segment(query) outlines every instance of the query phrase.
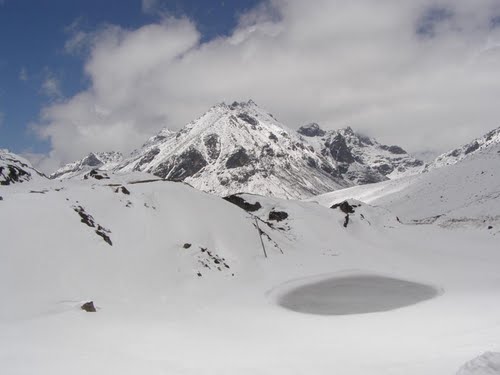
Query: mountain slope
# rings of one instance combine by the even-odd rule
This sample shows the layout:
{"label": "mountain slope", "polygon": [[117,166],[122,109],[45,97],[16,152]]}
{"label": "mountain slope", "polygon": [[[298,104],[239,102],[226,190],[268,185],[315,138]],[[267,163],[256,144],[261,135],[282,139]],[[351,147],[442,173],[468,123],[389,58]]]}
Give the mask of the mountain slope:
{"label": "mountain slope", "polygon": [[489,132],[483,136],[472,141],[458,148],[445,153],[439,156],[424,169],[428,170],[434,169],[449,165],[452,165],[481,151],[489,147],[500,143],[500,127]]}
{"label": "mountain slope", "polygon": [[285,127],[253,102],[220,104],[213,107],[201,117],[175,133],[164,131],[152,138],[140,149],[116,168],[119,172],[144,171],[172,181],[183,181],[201,190],[223,196],[240,192],[254,193],[286,198],[298,198],[349,186],[349,183],[340,178],[330,163],[297,135]]}
{"label": "mountain slope", "polygon": [[88,154],[87,156],[80,160],[66,165],[60,168],[48,177],[52,179],[61,179],[70,178],[81,175],[93,169],[98,169],[109,170],[116,166],[123,158],[122,154],[117,152],[97,152]]}
{"label": "mountain slope", "polygon": [[11,185],[11,184],[24,182],[39,178],[47,178],[33,167],[30,162],[23,158],[4,149],[0,149],[0,185]]}
{"label": "mountain slope", "polygon": [[337,130],[323,131],[316,122],[299,128],[298,132],[306,138],[320,154],[327,158],[337,169],[343,178],[357,185],[378,182],[403,176],[418,173],[422,170],[423,162],[411,156],[399,146],[389,146],[381,144],[371,138],[356,133],[349,127]]}
{"label": "mountain slope", "polygon": [[475,227],[491,231],[492,234],[500,232],[500,175],[497,170],[500,160],[500,143],[491,143],[452,165],[430,170],[425,173],[365,186],[359,186],[319,196],[313,199],[324,205],[330,205],[348,198],[353,198],[377,206],[388,208],[406,222],[423,223],[435,223],[442,226]]}

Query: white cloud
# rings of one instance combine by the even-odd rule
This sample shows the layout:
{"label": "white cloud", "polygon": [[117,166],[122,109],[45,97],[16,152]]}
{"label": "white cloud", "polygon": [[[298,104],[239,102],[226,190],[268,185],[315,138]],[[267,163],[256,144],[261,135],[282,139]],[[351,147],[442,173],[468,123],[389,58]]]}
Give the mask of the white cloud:
{"label": "white cloud", "polygon": [[29,79],[27,71],[25,67],[22,67],[19,73],[19,78],[20,80],[25,82]]}
{"label": "white cloud", "polygon": [[40,90],[41,94],[42,94],[49,98],[54,99],[60,98],[62,95],[60,84],[60,82],[58,78],[54,76],[54,74],[47,70],[46,75],[46,76],[42,83]]}
{"label": "white cloud", "polygon": [[[89,89],[64,102],[51,105],[43,109],[39,134],[50,139],[53,148],[51,156],[65,162],[78,158],[90,151],[118,150],[128,152],[162,127],[179,128],[217,102],[252,99],[274,113],[288,126],[297,127],[308,121],[316,121],[326,128],[336,128],[349,125],[388,143],[396,143],[411,150],[448,149],[500,125],[500,107],[497,102],[500,95],[500,28],[491,28],[491,18],[500,14],[500,4],[495,0],[420,0],[416,1],[318,0],[312,3],[298,0],[273,0],[242,16],[240,24],[231,36],[202,44],[195,26],[188,20],[169,20],[132,30],[109,27],[95,35],[85,66],[92,85]],[[144,10],[155,3],[143,1]]]}

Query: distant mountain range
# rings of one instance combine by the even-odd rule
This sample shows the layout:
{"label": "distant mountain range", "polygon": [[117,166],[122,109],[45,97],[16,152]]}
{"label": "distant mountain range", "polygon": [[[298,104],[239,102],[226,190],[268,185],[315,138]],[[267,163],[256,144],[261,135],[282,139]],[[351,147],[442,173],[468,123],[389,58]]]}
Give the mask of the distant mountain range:
{"label": "distant mountain range", "polygon": [[[410,155],[399,146],[389,146],[378,143],[375,139],[359,134],[349,127],[337,130],[324,130],[316,123],[307,124],[294,131],[288,128],[250,100],[242,103],[235,102],[230,105],[223,103],[214,106],[202,116],[176,132],[164,129],[150,139],[141,147],[125,157],[119,152],[101,152],[91,153],[82,159],[64,166],[48,177],[52,179],[87,178],[89,172],[95,170],[120,173],[145,172],[167,180],[184,182],[200,190],[218,195],[225,196],[242,192],[288,199],[301,199],[349,187],[385,181],[429,171],[443,166],[452,165],[500,142],[500,127],[465,145],[443,154],[426,164]],[[0,184],[5,185],[45,176],[32,167],[28,161],[5,150],[0,150]]]}
{"label": "distant mountain range", "polygon": [[381,145],[375,140],[356,133],[350,128],[328,131],[322,130],[316,123],[305,125],[296,132],[288,128],[250,100],[246,102],[235,102],[230,105],[223,103],[214,106],[202,116],[175,133],[165,128],[126,158],[117,153],[92,153],[81,160],[67,165],[54,172],[50,177],[62,179],[79,176],[93,168],[118,172],[143,171],[171,181],[183,181],[201,190],[222,196],[242,192],[286,198],[302,198],[355,185],[378,182],[408,174],[418,173],[425,163],[410,156],[401,147]]}

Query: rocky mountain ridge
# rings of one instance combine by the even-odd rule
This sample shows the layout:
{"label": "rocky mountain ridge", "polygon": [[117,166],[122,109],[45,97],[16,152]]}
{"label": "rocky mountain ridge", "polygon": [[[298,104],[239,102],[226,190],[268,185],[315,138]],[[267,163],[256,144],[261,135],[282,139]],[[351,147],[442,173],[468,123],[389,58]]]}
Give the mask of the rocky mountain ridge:
{"label": "rocky mountain ridge", "polygon": [[146,142],[143,146],[121,161],[115,157],[107,164],[96,154],[92,154],[81,160],[63,167],[53,174],[51,178],[66,178],[75,176],[87,171],[91,167],[121,172],[144,171],[172,181],[183,181],[201,190],[220,195],[226,195],[243,192],[287,198],[302,198],[354,185],[383,181],[403,173],[417,173],[423,163],[413,158],[398,146],[384,146],[374,140],[356,133],[350,128],[326,132],[316,124],[310,124],[302,127],[296,132],[288,128],[250,100],[246,102],[235,102],[230,105],[223,103],[214,106],[202,116],[175,133],[165,128]]}

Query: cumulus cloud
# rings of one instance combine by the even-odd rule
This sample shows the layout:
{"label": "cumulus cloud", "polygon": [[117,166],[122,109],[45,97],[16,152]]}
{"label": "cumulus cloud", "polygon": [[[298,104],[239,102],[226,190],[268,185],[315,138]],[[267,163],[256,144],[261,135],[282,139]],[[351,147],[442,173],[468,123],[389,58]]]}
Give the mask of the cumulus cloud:
{"label": "cumulus cloud", "polygon": [[[178,129],[217,102],[252,99],[272,112],[284,123],[295,128],[306,122],[317,121],[325,128],[337,128],[349,125],[384,142],[398,144],[411,150],[446,150],[500,125],[498,98],[500,94],[500,25],[494,22],[500,15],[500,4],[495,0],[420,0],[416,1],[320,0],[311,3],[298,0],[271,0],[242,16],[238,26],[231,35],[203,43],[194,23],[186,19],[168,19],[131,31],[112,25],[95,34],[85,65],[85,72],[91,83],[88,89],[64,101],[50,105],[42,111],[38,132],[52,143],[51,158],[63,162],[74,160],[91,151],[114,150],[128,152],[163,127]],[[156,1],[143,1],[143,10],[154,5]]]}

